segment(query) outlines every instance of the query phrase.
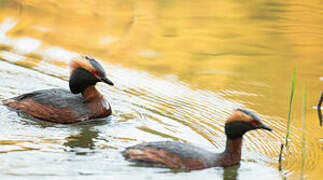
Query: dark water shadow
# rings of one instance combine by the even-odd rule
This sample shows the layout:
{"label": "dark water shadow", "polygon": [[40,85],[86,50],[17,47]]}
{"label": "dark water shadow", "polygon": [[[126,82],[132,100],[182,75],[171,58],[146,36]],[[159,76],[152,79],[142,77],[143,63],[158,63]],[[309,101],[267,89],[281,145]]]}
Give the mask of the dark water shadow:
{"label": "dark water shadow", "polygon": [[[111,123],[112,116],[104,118],[90,120],[82,122],[70,124],[64,124],[54,123],[42,120],[20,111],[14,111],[17,113],[17,117],[14,119],[18,118],[20,123],[27,126],[36,126],[43,129],[48,128],[61,128],[76,129],[80,132],[77,134],[73,134],[65,138],[66,142],[62,144],[67,147],[67,151],[74,152],[78,155],[85,155],[89,153],[92,153],[95,148],[95,141],[98,137],[100,132],[94,127],[107,125]],[[7,109],[11,110],[10,108]]]}
{"label": "dark water shadow", "polygon": [[[189,173],[193,171],[182,169],[170,169],[163,165],[153,164],[141,162],[136,162],[131,164],[128,166],[144,168],[150,167],[148,168],[159,168],[163,169],[158,173],[164,174],[165,173],[172,173],[176,174],[185,173]],[[236,165],[236,166],[225,168],[217,167],[214,169],[220,173],[221,171],[222,168],[223,170],[223,180],[236,180],[238,177],[238,171],[240,167],[240,165]],[[198,169],[197,171],[199,171]]]}
{"label": "dark water shadow", "polygon": [[238,176],[238,171],[240,167],[240,165],[236,165],[236,166],[225,168],[223,170],[223,180],[236,180]]}
{"label": "dark water shadow", "polygon": [[78,155],[85,155],[89,153],[93,153],[96,146],[95,144],[95,140],[98,139],[100,131],[93,127],[108,125],[106,124],[110,124],[111,120],[111,115],[107,118],[98,119],[77,123],[72,125],[71,124],[72,128],[77,128],[79,129],[79,133],[75,135],[71,135],[71,136],[65,138],[67,141],[62,145],[67,146],[70,152],[74,152]]}
{"label": "dark water shadow", "polygon": [[94,139],[96,139],[98,136],[99,132],[90,126],[80,127],[80,134],[70,136],[64,139],[68,140],[62,145],[69,147],[70,150],[68,151],[72,152],[76,152],[76,154],[81,155],[85,155],[95,148],[95,144]]}

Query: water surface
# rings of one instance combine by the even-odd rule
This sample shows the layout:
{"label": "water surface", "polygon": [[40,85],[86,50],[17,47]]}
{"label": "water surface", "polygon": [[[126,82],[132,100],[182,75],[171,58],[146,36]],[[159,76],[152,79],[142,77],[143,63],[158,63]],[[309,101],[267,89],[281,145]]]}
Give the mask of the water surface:
{"label": "water surface", "polygon": [[[116,84],[115,88],[99,84],[98,87],[109,100],[113,109],[113,115],[101,123],[84,125],[60,125],[43,122],[20,116],[0,105],[0,177],[7,179],[54,179],[58,177],[65,179],[77,178],[82,179],[130,178],[139,179],[195,179],[199,177],[218,179],[246,179],[263,177],[265,179],[299,178],[301,165],[301,101],[303,84],[307,86],[306,156],[305,173],[309,179],[320,179],[322,166],[322,130],[319,126],[315,107],[322,91],[322,54],[323,39],[322,12],[323,8],[320,1],[269,1],[240,2],[236,1],[155,1],[151,0],[133,1],[66,1],[0,0],[0,100],[35,90],[55,87],[68,88],[68,61],[79,54],[87,54],[102,60],[109,77]],[[126,147],[141,142],[165,140],[184,141],[217,152],[223,150],[225,142],[223,131],[224,121],[234,108],[250,108],[262,117],[264,122],[276,130],[272,133],[257,131],[246,134],[244,141],[241,166],[227,169],[214,168],[198,171],[176,173],[166,169],[139,167],[125,161],[119,153]],[[290,153],[285,154],[282,172],[277,171],[280,145],[285,134],[292,72],[295,63],[297,67],[297,84],[292,116],[292,130],[290,140]]]}

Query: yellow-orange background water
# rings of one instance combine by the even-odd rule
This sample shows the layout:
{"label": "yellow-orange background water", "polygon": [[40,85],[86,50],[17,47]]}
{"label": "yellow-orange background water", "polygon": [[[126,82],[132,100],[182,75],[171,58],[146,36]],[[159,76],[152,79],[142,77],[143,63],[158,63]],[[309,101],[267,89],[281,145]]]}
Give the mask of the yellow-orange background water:
{"label": "yellow-orange background water", "polygon": [[[220,148],[223,144],[214,142],[213,138],[222,135],[223,124],[213,125],[210,116],[222,110],[226,112],[233,108],[242,106],[260,113],[275,130],[274,135],[260,134],[264,137],[252,138],[257,133],[250,133],[246,150],[250,149],[261,154],[265,154],[270,158],[266,165],[276,168],[280,143],[285,135],[292,73],[295,64],[297,65],[296,90],[292,112],[291,153],[284,160],[282,177],[299,178],[301,165],[301,112],[302,88],[305,84],[307,90],[306,125],[306,153],[305,173],[308,179],[321,179],[323,165],[322,142],[323,134],[318,122],[316,110],[312,107],[316,105],[323,89],[323,5],[321,0],[299,1],[258,0],[250,1],[214,0],[199,1],[195,0],[148,0],[96,1],[87,0],[81,1],[73,0],[49,1],[35,0],[0,0],[0,23],[5,36],[0,36],[0,55],[2,60],[59,77],[68,78],[56,72],[59,68],[66,69],[69,55],[76,53],[91,55],[121,69],[108,71],[121,84],[129,89],[118,89],[135,96],[145,96],[142,100],[158,102],[157,112],[152,111],[147,104],[147,109],[155,113],[165,112],[158,115],[174,118],[177,122],[190,119],[186,125],[216,147]],[[150,78],[162,79],[180,86],[172,87],[172,91],[178,91],[188,99],[183,100],[178,97],[169,97],[158,91],[168,91],[166,86],[149,87],[159,82],[149,83]],[[148,79],[138,80],[139,84],[134,84],[128,70],[133,69],[151,74]],[[162,133],[163,137],[174,136],[163,130],[156,131],[158,124],[154,127],[138,126],[137,128],[146,132]],[[230,102],[206,102],[209,93],[213,93]],[[123,117],[123,108],[117,107],[117,117],[122,121],[135,118]],[[128,100],[124,97],[111,97],[116,101],[115,106],[123,106],[119,101]],[[185,105],[189,108],[181,114],[177,114],[177,108]],[[189,133],[184,136],[178,135],[177,139],[189,141]],[[44,62],[56,66],[57,70],[48,65],[38,68]],[[219,121],[225,118],[227,113],[219,113]],[[2,98],[8,98],[14,94],[2,93]],[[24,57],[11,60],[14,55]],[[209,119],[195,113],[204,113]],[[0,76],[2,84],[8,83]],[[191,90],[183,90],[182,84]],[[121,138],[132,138],[129,134]],[[154,117],[158,123],[161,117]],[[9,142],[4,139],[2,145]],[[128,116],[136,116],[135,112]]]}

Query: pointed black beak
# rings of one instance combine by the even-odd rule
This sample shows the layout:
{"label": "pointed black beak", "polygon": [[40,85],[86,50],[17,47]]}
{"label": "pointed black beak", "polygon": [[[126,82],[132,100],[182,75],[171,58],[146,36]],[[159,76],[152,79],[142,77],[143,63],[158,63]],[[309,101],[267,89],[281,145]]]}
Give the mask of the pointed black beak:
{"label": "pointed black beak", "polygon": [[105,78],[101,78],[101,81],[112,86],[114,86],[114,83],[110,80],[108,78],[104,77]]}
{"label": "pointed black beak", "polygon": [[262,124],[258,127],[261,129],[268,130],[268,131],[272,131],[273,129],[268,126],[264,124]]}

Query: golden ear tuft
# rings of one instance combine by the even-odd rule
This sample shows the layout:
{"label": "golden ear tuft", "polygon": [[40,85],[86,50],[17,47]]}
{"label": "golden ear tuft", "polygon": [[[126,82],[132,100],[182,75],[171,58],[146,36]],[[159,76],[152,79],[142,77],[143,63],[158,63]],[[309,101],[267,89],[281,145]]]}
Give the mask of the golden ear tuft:
{"label": "golden ear tuft", "polygon": [[247,114],[242,112],[239,110],[235,110],[231,116],[226,120],[226,123],[228,123],[236,121],[240,121],[249,122],[253,121],[254,118],[251,116]]}
{"label": "golden ear tuft", "polygon": [[86,56],[78,56],[80,57],[73,58],[70,63],[71,74],[73,73],[75,69],[80,68],[86,69],[87,71],[91,72],[95,71],[95,69],[91,64],[86,58]]}

